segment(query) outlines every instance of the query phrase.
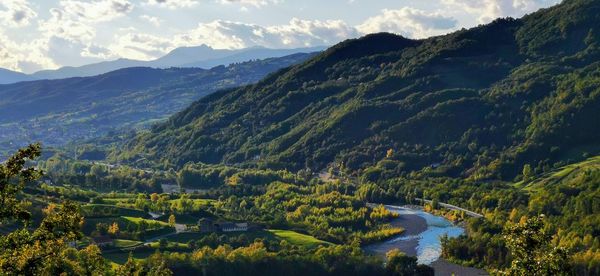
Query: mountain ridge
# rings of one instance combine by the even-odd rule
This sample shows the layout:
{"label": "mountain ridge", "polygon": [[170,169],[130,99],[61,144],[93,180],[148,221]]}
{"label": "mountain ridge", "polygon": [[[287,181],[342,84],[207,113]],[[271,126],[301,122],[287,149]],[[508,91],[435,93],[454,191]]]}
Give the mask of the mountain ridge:
{"label": "mountain ridge", "polygon": [[[308,168],[319,170],[332,165],[343,166],[351,170],[358,170],[380,163],[390,148],[395,152],[382,170],[403,173],[424,169],[434,164],[441,164],[440,173],[453,176],[461,175],[478,179],[514,177],[524,164],[529,163],[541,168],[571,158],[580,158],[585,151],[596,152],[600,147],[597,142],[600,123],[591,115],[598,107],[598,88],[593,80],[598,73],[598,34],[593,28],[600,20],[595,12],[600,7],[599,1],[573,0],[532,14],[520,19],[498,19],[492,23],[442,36],[416,41],[389,34],[377,34],[340,43],[312,59],[271,76],[254,85],[215,94],[200,100],[150,131],[134,138],[111,156],[116,160],[131,161],[141,156],[153,162],[181,167],[189,162],[240,164],[298,170]],[[552,138],[558,133],[576,133],[586,128],[582,135],[571,135],[559,140]],[[564,116],[572,112],[576,115],[571,118]],[[542,154],[552,150],[552,155]],[[559,45],[553,48],[544,45]]]}
{"label": "mountain ridge", "polygon": [[219,49],[214,49],[206,45],[191,47],[180,47],[173,50],[163,56],[153,60],[145,61],[122,58],[110,61],[105,61],[79,66],[67,66],[52,70],[43,70],[35,72],[31,74],[25,74],[4,69],[0,70],[0,84],[9,84],[22,81],[62,79],[76,77],[85,77],[98,75],[121,69],[133,67],[148,67],[164,69],[172,67],[189,68],[195,67],[206,69],[210,69],[216,66],[226,65],[254,60],[285,56],[297,53],[310,53],[320,51],[325,47],[311,47],[287,49],[273,49],[261,47],[253,47],[233,50]]}
{"label": "mountain ridge", "polygon": [[195,100],[218,90],[252,83],[277,70],[302,61],[315,54],[295,54],[288,56],[234,64],[227,66],[218,66],[211,69],[191,68],[180,68],[160,69],[144,67],[134,67],[122,69],[91,77],[78,77],[56,80],[46,80],[32,81],[0,86],[0,151],[4,149],[14,149],[16,141],[27,143],[38,141],[51,146],[59,146],[73,140],[96,138],[108,132],[126,127],[134,129],[146,126],[179,110]]}

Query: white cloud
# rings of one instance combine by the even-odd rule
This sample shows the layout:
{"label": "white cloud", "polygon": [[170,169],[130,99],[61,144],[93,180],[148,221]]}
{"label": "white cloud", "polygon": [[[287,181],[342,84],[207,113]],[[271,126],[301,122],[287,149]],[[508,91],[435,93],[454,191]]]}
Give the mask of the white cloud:
{"label": "white cloud", "polygon": [[140,18],[141,19],[151,24],[156,27],[159,27],[163,21],[160,18],[147,15],[141,15]]}
{"label": "white cloud", "polygon": [[[145,0],[144,5],[150,6],[154,6],[163,7],[171,9],[188,8],[196,5],[202,1],[198,0]],[[284,0],[211,0],[217,3],[226,5],[231,4],[238,4],[244,6],[253,6],[259,8],[265,6],[282,2]]]}
{"label": "white cloud", "polygon": [[[274,48],[292,48],[331,45],[343,40],[356,37],[373,32],[387,31],[418,38],[440,33],[456,27],[456,20],[437,13],[427,13],[419,10],[407,8],[399,10],[385,10],[380,14],[370,18],[358,26],[351,26],[340,20],[304,20],[293,18],[286,24],[266,26],[221,20],[198,24],[196,28],[178,33],[171,36],[163,36],[156,34],[145,34],[132,27],[119,30],[109,45],[97,44],[95,24],[102,20],[102,14],[107,14],[107,6],[83,17],[78,14],[79,4],[62,5],[63,9],[51,9],[51,18],[40,23],[39,30],[46,34],[40,41],[40,51],[53,62],[44,61],[46,65],[73,63],[76,59],[80,62],[92,60],[105,60],[120,57],[144,60],[156,59],[177,47],[205,44],[215,48],[232,49],[259,46]],[[139,18],[156,25],[160,23],[160,19],[142,14]],[[13,61],[12,69],[16,66]],[[120,11],[126,12],[127,8]]]}
{"label": "white cloud", "polygon": [[133,7],[134,7],[132,3],[126,0],[99,0],[88,2],[73,0],[61,0],[60,5],[64,13],[70,17],[79,19],[84,21],[97,22],[109,21],[122,16],[132,11]]}
{"label": "white cloud", "polygon": [[37,13],[31,8],[27,0],[2,0],[0,3],[0,21],[4,26],[19,27],[26,26],[30,24],[31,20],[37,17]]}
{"label": "white cloud", "polygon": [[302,20],[294,18],[286,25],[268,27],[267,30],[272,34],[279,38],[280,47],[295,47],[306,46],[329,45],[333,44],[345,39],[358,36],[359,34],[355,28],[347,25],[344,21],[336,20],[318,21]]}
{"label": "white cloud", "polygon": [[[266,13],[270,5],[285,5],[292,1],[276,0],[62,0],[51,1],[43,0],[34,5],[32,0],[0,0],[0,67],[29,71],[41,68],[54,68],[60,65],[77,65],[120,57],[146,60],[160,57],[176,47],[206,44],[215,48],[240,48],[256,46],[275,48],[292,48],[334,44],[345,39],[357,37],[368,33],[386,31],[412,38],[422,38],[445,33],[460,27],[474,24],[473,20],[484,23],[498,17],[510,16],[517,17],[560,0],[434,0],[424,11],[407,7],[395,10],[386,9],[356,25],[350,25],[341,20],[306,20],[294,18],[283,24],[260,25],[226,20],[216,20],[200,23],[190,29],[189,20],[195,20],[214,8],[221,9],[226,17],[228,11],[236,11]],[[156,8],[185,9],[171,12],[154,13],[148,10]],[[363,5],[362,1],[346,0],[351,6]],[[310,14],[312,8],[302,8],[297,12]],[[37,9],[41,7],[48,8],[49,13]],[[157,28],[143,28],[150,24]],[[140,33],[140,29],[148,30],[148,33]]]}
{"label": "white cloud", "polygon": [[438,12],[430,13],[411,8],[406,7],[399,10],[383,10],[381,14],[370,18],[356,28],[362,33],[390,32],[413,38],[423,38],[444,33],[455,28],[457,24],[457,20],[451,17],[446,16]]}
{"label": "white cloud", "polygon": [[132,3],[126,0],[95,0],[91,1],[61,0],[56,7],[49,10],[49,17],[38,21],[37,30],[40,34],[38,38],[17,47],[29,49],[34,57],[22,59],[28,63],[19,64],[20,69],[27,72],[43,67],[45,69],[52,69],[64,65],[79,65],[109,59],[116,58],[117,55],[101,45],[97,43],[97,24],[110,21],[124,16],[132,11],[134,7]]}
{"label": "white cloud", "polygon": [[50,10],[51,16],[48,20],[40,22],[39,29],[45,36],[48,39],[52,37],[59,37],[70,41],[77,42],[91,41],[95,36],[96,33],[93,27],[85,23],[80,21],[66,13],[64,10],[54,8]]}
{"label": "white cloud", "polygon": [[260,46],[276,48],[288,48],[321,45],[328,45],[350,37],[358,36],[356,29],[347,25],[342,21],[338,20],[318,21],[302,20],[294,18],[287,24],[264,27],[259,25],[219,20],[207,23],[199,24],[197,28],[185,33],[176,36],[175,41],[177,45],[193,45],[206,44],[216,48],[241,48],[261,45]]}
{"label": "white cloud", "polygon": [[456,8],[464,10],[469,13],[478,16],[479,23],[487,23],[498,17],[519,17],[525,14],[539,9],[543,7],[547,7],[550,3],[555,4],[561,1],[559,0],[483,0],[442,0],[442,3],[446,4],[449,8]]}
{"label": "white cloud", "polygon": [[199,2],[192,0],[146,0],[145,5],[164,7],[171,9],[174,9],[191,7],[197,4]]}
{"label": "white cloud", "polygon": [[122,30],[126,33],[115,35],[115,42],[108,47],[111,53],[115,53],[122,57],[145,60],[157,58],[177,47],[188,46],[194,46],[205,44],[215,48],[228,49],[233,49],[257,46],[261,46],[273,48],[291,48],[333,44],[344,39],[361,35],[355,28],[347,25],[342,21],[314,21],[293,19],[287,24],[264,27],[259,25],[217,20],[212,22],[199,24],[196,28],[168,38],[155,35],[138,33],[134,30]]}
{"label": "white cloud", "polygon": [[175,47],[171,39],[170,39],[148,34],[128,33],[124,35],[117,35],[115,38],[116,42],[112,44],[108,47],[111,53],[116,53],[121,57],[126,57],[131,59],[148,60],[159,57],[171,50]]}
{"label": "white cloud", "polygon": [[282,1],[278,0],[217,0],[219,3],[224,4],[229,4],[234,3],[243,5],[247,5],[257,7],[267,6],[266,5],[279,3]]}
{"label": "white cloud", "polygon": [[364,34],[383,31],[396,33],[413,38],[420,38],[443,33],[456,28],[457,20],[439,13],[430,13],[410,8],[405,8],[398,10],[383,10],[381,14],[368,19],[362,24],[356,27],[347,25],[343,20],[304,20],[293,18],[288,24],[267,26],[220,20],[200,24],[193,30],[177,35],[174,40],[174,45],[183,46],[206,44],[216,48],[228,48],[226,49],[260,46],[275,48],[289,48],[330,45],[345,39],[357,37]]}
{"label": "white cloud", "polygon": [[45,44],[40,40],[36,40],[21,44],[14,42],[6,36],[0,31],[0,67],[16,71],[25,71],[29,72],[49,68],[53,68],[57,66],[45,53]]}
{"label": "white cloud", "polygon": [[117,57],[113,52],[106,48],[102,46],[94,44],[90,44],[85,47],[81,52],[81,57],[86,57],[105,60],[117,58]]}

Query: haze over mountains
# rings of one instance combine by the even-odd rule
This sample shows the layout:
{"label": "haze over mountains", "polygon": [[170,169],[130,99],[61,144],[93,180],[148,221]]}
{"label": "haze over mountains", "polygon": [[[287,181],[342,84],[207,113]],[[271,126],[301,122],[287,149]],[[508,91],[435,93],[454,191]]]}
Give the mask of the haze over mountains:
{"label": "haze over mountains", "polygon": [[122,69],[97,76],[23,82],[7,85],[0,85],[0,151],[11,150],[26,143],[39,141],[47,145],[62,145],[71,141],[98,137],[112,130],[118,130],[124,127],[135,128],[144,126],[165,118],[187,106],[194,101],[217,90],[254,83],[271,73],[302,61],[314,55],[309,53],[299,53],[282,57],[265,59],[214,67],[210,69],[194,68],[180,68],[158,69],[146,67],[135,67]]}
{"label": "haze over mountains", "polygon": [[0,84],[7,84],[24,81],[51,79],[59,79],[75,77],[82,77],[93,76],[110,72],[115,70],[132,67],[171,68],[169,67],[190,68],[198,68],[209,69],[216,66],[274,57],[280,57],[297,53],[310,53],[324,50],[326,47],[316,47],[289,49],[272,49],[260,47],[255,47],[235,50],[215,49],[205,45],[194,47],[181,47],[173,50],[164,56],[154,60],[148,61],[144,61],[128,59],[120,59],[102,62],[76,67],[69,66],[54,70],[44,70],[36,72],[32,74],[25,74],[0,68]]}

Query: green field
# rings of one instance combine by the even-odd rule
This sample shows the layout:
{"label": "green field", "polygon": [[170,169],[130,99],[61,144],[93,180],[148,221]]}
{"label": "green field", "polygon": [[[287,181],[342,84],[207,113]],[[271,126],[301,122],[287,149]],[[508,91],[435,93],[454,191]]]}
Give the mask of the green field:
{"label": "green field", "polygon": [[[169,241],[168,245],[165,249],[168,251],[173,251],[188,250],[191,248],[190,247],[187,243],[183,243],[173,242]],[[160,242],[156,241],[158,242],[153,242],[149,244],[151,248],[158,249],[160,248]]]}
{"label": "green field", "polygon": [[[285,240],[294,245],[312,248],[322,245],[330,245],[331,243],[320,240],[312,236],[303,234],[289,230],[266,230],[264,231],[234,232],[235,233],[216,233],[219,235],[234,236],[245,235],[251,240],[259,238],[259,239],[272,240]],[[180,234],[173,235],[166,238],[169,242],[173,242],[185,244],[193,240],[198,240],[212,233],[178,233]]]}
{"label": "green field", "polygon": [[124,219],[137,225],[138,225],[143,221],[150,225],[158,224],[162,226],[169,227],[169,224],[165,222],[156,220],[146,219],[138,217],[123,216],[123,220]]}
{"label": "green field", "polygon": [[148,215],[143,211],[134,209],[119,207],[113,205],[103,204],[88,204],[81,207],[84,214],[87,218],[96,217],[117,217],[121,216],[140,217],[144,217]]}
{"label": "green field", "polygon": [[[216,201],[213,199],[188,199],[193,202],[194,205],[210,205]],[[172,200],[169,200],[170,203],[173,204],[177,203],[182,200],[180,199],[176,199]]]}
{"label": "green field", "polygon": [[114,246],[118,248],[127,248],[137,246],[142,244],[143,243],[139,241],[127,240],[118,239],[114,240]]}
{"label": "green field", "polygon": [[178,233],[178,234],[167,237],[167,240],[170,242],[187,243],[192,240],[197,240],[207,235],[204,233],[200,233],[190,232],[188,233]]}
{"label": "green field", "polygon": [[[199,217],[193,215],[183,214],[177,214],[179,215],[175,215],[176,219],[176,223],[181,224],[193,225],[197,225],[199,218]],[[168,221],[169,215],[166,215],[160,218],[159,219],[159,220],[164,221]]]}
{"label": "green field", "polygon": [[[129,256],[129,252],[114,252],[116,253],[111,253],[103,254],[104,257],[110,261],[117,264],[124,264],[127,260]],[[132,253],[134,259],[138,260],[142,260],[147,258],[155,252],[153,251],[149,251],[147,252],[136,252]]]}
{"label": "green field", "polygon": [[276,230],[272,229],[267,231],[273,234],[279,238],[287,241],[294,245],[312,248],[316,247],[320,245],[330,245],[331,243],[320,240],[314,237],[289,230]]}
{"label": "green field", "polygon": [[527,191],[532,192],[542,189],[549,185],[551,186],[560,184],[560,183],[568,181],[578,177],[582,173],[587,170],[596,170],[600,169],[600,156],[595,156],[583,161],[576,163],[570,164],[547,173],[537,176],[535,180],[525,185],[522,181],[515,184],[518,187],[522,188]]}

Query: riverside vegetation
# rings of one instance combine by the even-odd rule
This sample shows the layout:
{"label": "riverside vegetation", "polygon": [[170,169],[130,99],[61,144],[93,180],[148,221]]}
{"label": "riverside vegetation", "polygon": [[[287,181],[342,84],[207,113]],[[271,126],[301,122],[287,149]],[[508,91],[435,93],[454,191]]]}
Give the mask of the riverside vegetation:
{"label": "riverside vegetation", "polygon": [[[9,251],[40,245],[34,226],[49,227],[61,249],[51,253],[62,257],[45,263],[33,254],[23,254],[13,261],[10,254],[1,255],[1,271],[38,271],[50,274],[77,268],[75,260],[97,260],[98,273],[124,275],[161,275],[195,273],[214,275],[306,275],[375,275],[431,275],[432,269],[394,250],[385,258],[365,255],[360,246],[394,237],[403,230],[388,224],[396,216],[381,207],[367,208],[368,203],[418,204],[417,198],[433,200],[426,208],[463,224],[469,234],[442,241],[444,258],[455,263],[483,268],[496,275],[600,275],[600,29],[600,0],[569,0],[519,19],[505,18],[471,29],[422,40],[412,40],[390,34],[375,34],[339,44],[303,63],[275,72],[256,84],[212,93],[152,128],[124,138],[107,137],[95,142],[50,150],[35,164],[47,174],[38,182],[16,186],[15,177],[32,181],[35,171],[6,163],[1,195],[32,213],[7,211],[0,229],[9,234],[0,238],[0,247]],[[256,223],[261,229],[242,233],[204,233],[194,225],[201,218]],[[483,218],[470,218],[463,213],[439,208],[441,201],[483,214]],[[90,244],[90,238],[109,235],[116,241],[111,248],[101,250]],[[54,219],[69,219],[73,229],[55,229]],[[10,160],[40,155],[35,145]],[[163,193],[163,187],[175,185],[190,193]],[[317,177],[328,170],[335,181]],[[180,225],[187,225],[190,232],[177,230]],[[147,216],[148,212],[160,215],[154,220]],[[53,206],[43,213],[37,207]]]}

